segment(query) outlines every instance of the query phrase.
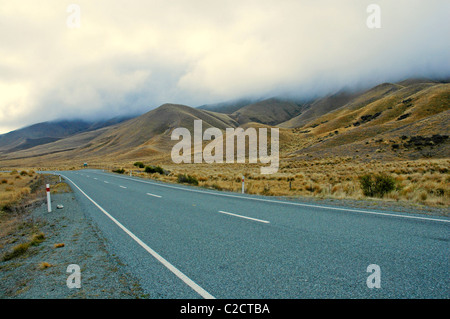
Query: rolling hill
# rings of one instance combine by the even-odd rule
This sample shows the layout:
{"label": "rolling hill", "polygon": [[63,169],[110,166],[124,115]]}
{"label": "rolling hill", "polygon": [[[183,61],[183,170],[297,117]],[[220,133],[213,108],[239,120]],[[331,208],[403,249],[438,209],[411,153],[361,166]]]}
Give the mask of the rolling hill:
{"label": "rolling hill", "polygon": [[4,134],[0,135],[0,153],[7,153],[31,148],[36,146],[50,143],[81,133],[95,130],[120,123],[130,119],[130,117],[123,117],[117,117],[107,120],[91,122],[92,121],[76,120],[70,120],[52,121],[39,123],[29,126]]}
{"label": "rolling hill", "polygon": [[[413,82],[405,86],[398,84],[383,84],[370,90],[337,109],[308,122],[300,128],[293,129],[299,140],[303,141],[302,145],[291,145],[298,149],[293,153],[297,155],[313,154],[318,157],[334,155],[339,156],[352,155],[367,156],[371,159],[376,158],[392,159],[443,156],[449,154],[448,143],[450,117],[450,83],[421,83]],[[444,138],[435,137],[435,141],[423,147],[412,147],[407,142],[418,137],[430,138],[434,135]]]}
{"label": "rolling hill", "polygon": [[237,123],[227,115],[176,104],[165,104],[161,106],[127,122],[113,127],[93,140],[87,145],[83,147],[83,151],[93,154],[104,154],[112,152],[118,152],[123,154],[125,149],[131,150],[134,154],[139,153],[143,155],[169,151],[174,143],[170,139],[170,134],[172,130],[178,127],[182,127],[187,128],[192,131],[194,120],[202,120],[204,129],[211,127],[217,127],[221,129],[228,127],[236,127]]}
{"label": "rolling hill", "polygon": [[235,100],[224,102],[212,104],[207,104],[196,107],[199,109],[216,112],[218,113],[231,114],[236,111],[250,104],[257,102],[259,102],[259,100],[256,101],[251,99],[237,99],[239,100]]}
{"label": "rolling hill", "polygon": [[275,126],[292,118],[300,114],[303,108],[302,105],[289,101],[284,100],[277,98],[271,98],[244,106],[231,114],[231,117],[235,119],[240,124],[244,124],[249,122],[253,122]]}
{"label": "rolling hill", "polygon": [[339,92],[316,100],[311,103],[307,103],[303,108],[302,112],[298,115],[290,118],[286,121],[279,124],[280,127],[300,127],[315,119],[332,111],[359,97],[360,93],[356,93],[344,91]]}
{"label": "rolling hill", "polygon": [[179,126],[193,130],[194,120],[203,120],[203,129],[214,127],[224,130],[229,127],[278,127],[280,131],[280,151],[282,158],[289,160],[340,156],[358,158],[364,161],[448,157],[450,153],[450,83],[424,79],[409,79],[398,83],[384,83],[364,91],[356,92],[342,91],[302,104],[288,99],[272,98],[255,102],[236,104],[232,107],[228,103],[196,108],[177,104],[165,104],[140,116],[125,120],[113,120],[100,123],[70,122],[42,123],[0,136],[0,165],[4,167],[18,165],[25,162],[31,165],[42,165],[49,162],[79,163],[89,159],[123,162],[154,158],[170,158],[171,147],[177,142],[170,139],[171,131]]}
{"label": "rolling hill", "polygon": [[223,129],[230,127],[235,127],[239,124],[227,115],[175,104],[165,104],[138,117],[116,124],[90,131],[85,131],[47,144],[0,154],[0,161],[34,158],[40,163],[45,162],[44,158],[52,160],[78,160],[83,161],[88,158],[110,156],[117,158],[129,158],[150,156],[168,153],[176,141],[171,141],[170,134],[173,129],[179,127],[184,127],[192,130],[194,120],[203,120],[203,129],[210,127],[216,127]]}

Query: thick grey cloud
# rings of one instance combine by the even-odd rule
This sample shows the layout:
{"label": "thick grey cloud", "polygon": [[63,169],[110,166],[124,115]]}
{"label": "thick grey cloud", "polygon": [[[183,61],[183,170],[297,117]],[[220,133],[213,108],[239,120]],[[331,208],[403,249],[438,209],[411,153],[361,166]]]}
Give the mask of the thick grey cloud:
{"label": "thick grey cloud", "polygon": [[[305,97],[336,91],[343,87],[363,87],[416,76],[433,77],[449,77],[450,25],[448,21],[450,2],[446,0],[398,0],[394,1],[334,0],[262,0],[224,1],[196,0],[161,1],[88,0],[72,1],[49,0],[45,1],[22,0],[5,2],[0,8],[0,133],[40,121],[62,118],[99,118],[146,111],[166,102],[181,103],[194,106],[248,96],[257,97],[284,94]],[[369,29],[365,23],[369,15],[365,10],[373,2],[381,7],[381,29]],[[80,28],[67,28],[66,21],[71,14],[65,11],[72,2],[80,6]]]}

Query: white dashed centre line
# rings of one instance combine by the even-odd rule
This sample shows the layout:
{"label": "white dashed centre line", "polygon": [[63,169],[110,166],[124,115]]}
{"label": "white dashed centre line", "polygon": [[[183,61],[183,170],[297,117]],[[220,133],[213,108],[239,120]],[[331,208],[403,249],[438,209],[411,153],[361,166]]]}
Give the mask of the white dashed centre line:
{"label": "white dashed centre line", "polygon": [[162,196],[149,193],[147,193],[147,195],[159,198],[163,197]]}
{"label": "white dashed centre line", "polygon": [[241,215],[231,213],[223,211],[219,211],[219,213],[225,214],[237,217],[251,220],[264,223],[271,223],[268,221],[254,218]]}

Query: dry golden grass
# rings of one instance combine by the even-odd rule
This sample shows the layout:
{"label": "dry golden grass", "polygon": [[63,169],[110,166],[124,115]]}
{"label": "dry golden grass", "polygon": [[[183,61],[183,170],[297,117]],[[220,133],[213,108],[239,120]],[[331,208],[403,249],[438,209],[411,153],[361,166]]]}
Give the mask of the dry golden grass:
{"label": "dry golden grass", "polygon": [[10,173],[0,173],[0,251],[3,260],[8,260],[19,256],[25,254],[30,246],[35,246],[39,244],[45,239],[45,235],[38,230],[36,225],[26,217],[30,214],[25,207],[39,200],[40,193],[37,186],[41,184],[41,177],[31,170],[26,171],[22,170],[19,172],[15,170]]}
{"label": "dry golden grass", "polygon": [[[396,189],[385,195],[382,200],[406,202],[439,207],[448,207],[450,203],[450,159],[430,159],[386,161],[372,160],[362,155],[359,157],[332,157],[320,159],[300,160],[281,158],[278,173],[270,175],[261,175],[259,166],[255,164],[175,164],[166,156],[146,158],[138,158],[128,161],[108,161],[97,159],[89,162],[89,168],[103,169],[107,171],[119,168],[124,168],[127,175],[132,171],[134,176],[138,176],[176,183],[178,174],[187,174],[197,178],[200,187],[236,192],[241,192],[241,179],[244,174],[246,193],[273,196],[302,196],[323,198],[350,199],[360,199],[367,198],[363,193],[360,186],[359,177],[365,174],[385,173],[393,177],[396,181]],[[132,164],[137,161],[141,161],[146,165],[158,165],[170,171],[170,175],[150,174],[144,173],[144,169],[138,169]],[[48,169],[71,170],[81,168],[78,164],[65,162],[64,165],[56,166]],[[8,187],[11,180],[15,182],[14,175],[9,176],[7,183],[1,184],[4,175],[0,176],[0,189]],[[35,166],[27,169],[36,169]]]}
{"label": "dry golden grass", "polygon": [[38,178],[34,172],[35,171],[26,171],[28,172],[23,171],[20,173],[17,171],[13,171],[10,173],[0,173],[0,209],[6,209],[30,193],[30,183],[31,183]]}
{"label": "dry golden grass", "polygon": [[41,262],[39,265],[39,269],[42,270],[52,267],[53,267],[53,265],[47,262]]}
{"label": "dry golden grass", "polygon": [[12,248],[12,250],[5,252],[2,257],[2,260],[5,261],[18,257],[26,253],[31,246],[36,246],[40,244],[41,242],[45,240],[45,235],[41,232],[37,234],[33,234],[33,235],[29,240],[16,245]]}
{"label": "dry golden grass", "polygon": [[342,198],[359,199],[368,198],[363,194],[360,184],[359,177],[366,174],[375,174],[384,173],[393,177],[396,182],[396,189],[384,196],[383,200],[392,201],[401,201],[441,207],[450,205],[450,159],[422,160],[383,162],[379,161],[363,162],[350,157],[344,158],[335,157],[321,160],[282,161],[277,174],[267,175],[261,175],[258,165],[242,164],[175,164],[167,162],[149,162],[145,164],[158,165],[170,171],[170,175],[150,174],[144,173],[142,168],[140,173],[131,163],[118,166],[125,168],[125,174],[132,170],[134,176],[138,176],[176,183],[178,174],[187,174],[197,178],[200,187],[236,192],[241,192],[241,177],[245,175],[245,185],[246,193],[273,196],[307,196],[323,198]]}
{"label": "dry golden grass", "polygon": [[52,186],[50,190],[52,194],[60,193],[64,193],[71,192],[71,188],[70,187],[67,183],[63,182],[62,182],[52,185]]}
{"label": "dry golden grass", "polygon": [[30,244],[29,242],[25,242],[14,246],[12,250],[7,252],[3,254],[2,259],[2,261],[7,261],[20,256],[26,253],[28,250],[30,246]]}

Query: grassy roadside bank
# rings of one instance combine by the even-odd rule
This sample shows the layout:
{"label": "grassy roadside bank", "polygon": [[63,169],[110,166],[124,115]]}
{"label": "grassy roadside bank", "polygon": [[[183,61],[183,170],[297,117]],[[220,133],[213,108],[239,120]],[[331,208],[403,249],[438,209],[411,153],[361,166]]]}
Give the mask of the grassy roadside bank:
{"label": "grassy roadside bank", "polygon": [[[196,186],[219,190],[237,192],[241,192],[241,179],[244,174],[246,193],[269,196],[281,196],[316,199],[351,200],[373,200],[378,202],[389,203],[395,202],[401,204],[439,208],[444,209],[450,207],[450,158],[435,159],[395,160],[387,161],[368,158],[347,156],[343,157],[334,156],[321,159],[313,158],[309,159],[281,158],[277,173],[263,176],[260,171],[261,164],[216,163],[212,164],[174,164],[171,159],[163,158],[136,158],[131,161],[124,161],[108,159],[95,159],[89,160],[88,168],[100,169],[105,171],[122,173],[128,175],[131,171],[133,175],[173,183],[179,183],[179,175],[191,176]],[[394,180],[395,186],[392,190],[380,196],[367,196],[361,186],[361,178],[365,175],[380,175],[385,174]],[[66,163],[54,163],[55,167],[39,168],[45,170],[78,170],[84,167],[78,163]],[[164,174],[159,173],[159,169],[163,170]],[[28,169],[38,169],[32,166]],[[142,163],[141,167],[135,164]]]}
{"label": "grassy roadside bank", "polygon": [[19,172],[15,170],[9,173],[0,173],[0,261],[10,260],[16,257],[27,254],[30,248],[37,246],[45,239],[45,234],[40,231],[40,221],[34,220],[31,215],[31,210],[43,203],[45,194],[45,188],[43,191],[42,186],[48,178],[44,176],[37,174],[33,171],[23,171]]}

